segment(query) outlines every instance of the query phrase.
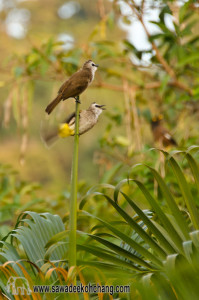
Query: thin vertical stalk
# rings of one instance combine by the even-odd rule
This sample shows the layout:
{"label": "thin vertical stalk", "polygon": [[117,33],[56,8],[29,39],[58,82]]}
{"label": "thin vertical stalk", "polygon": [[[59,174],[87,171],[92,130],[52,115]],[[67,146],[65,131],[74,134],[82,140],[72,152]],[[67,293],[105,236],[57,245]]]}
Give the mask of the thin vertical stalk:
{"label": "thin vertical stalk", "polygon": [[72,164],[71,177],[71,194],[70,201],[69,222],[69,267],[76,266],[76,240],[77,218],[77,197],[78,175],[78,163],[79,141],[79,101],[79,95],[76,100],[75,123],[75,128],[74,147]]}
{"label": "thin vertical stalk", "polygon": [[130,155],[131,154],[133,149],[132,132],[132,120],[131,109],[129,97],[129,87],[128,83],[126,79],[123,79],[123,91],[124,95],[125,113],[125,121],[127,137],[129,141],[128,150],[128,155]]}
{"label": "thin vertical stalk", "polygon": [[136,148],[137,151],[141,151],[142,149],[141,132],[140,124],[138,115],[137,110],[135,95],[135,91],[132,87],[129,92],[130,99],[132,107],[134,123],[135,132]]}

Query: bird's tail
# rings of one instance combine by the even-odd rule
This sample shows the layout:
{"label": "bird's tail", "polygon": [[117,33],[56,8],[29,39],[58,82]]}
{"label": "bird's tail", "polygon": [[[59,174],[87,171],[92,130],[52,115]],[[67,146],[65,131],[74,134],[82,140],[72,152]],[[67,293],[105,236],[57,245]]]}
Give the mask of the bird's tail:
{"label": "bird's tail", "polygon": [[47,135],[42,136],[42,139],[46,146],[49,148],[57,141],[59,137],[57,133],[58,132],[53,132]]}
{"label": "bird's tail", "polygon": [[74,130],[70,128],[68,124],[67,123],[63,123],[58,126],[58,128],[49,128],[49,124],[45,124],[45,122],[41,122],[41,128],[40,135],[41,133],[41,138],[47,148],[49,148],[54,145],[54,144],[59,138],[63,138],[71,136],[75,135],[74,134]]}
{"label": "bird's tail", "polygon": [[51,126],[53,125],[49,123],[49,120],[42,120],[40,126],[40,136],[42,141],[45,145],[48,149],[49,148],[59,139],[58,130],[57,126]]}
{"label": "bird's tail", "polygon": [[49,114],[51,113],[61,100],[62,98],[62,94],[60,94],[46,107],[45,111]]}

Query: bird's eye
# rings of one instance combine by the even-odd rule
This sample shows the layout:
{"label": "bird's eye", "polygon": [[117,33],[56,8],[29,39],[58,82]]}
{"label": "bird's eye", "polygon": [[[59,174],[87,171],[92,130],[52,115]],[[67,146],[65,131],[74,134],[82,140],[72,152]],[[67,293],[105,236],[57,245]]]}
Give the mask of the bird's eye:
{"label": "bird's eye", "polygon": [[94,62],[93,64],[92,62],[92,66],[95,66]]}

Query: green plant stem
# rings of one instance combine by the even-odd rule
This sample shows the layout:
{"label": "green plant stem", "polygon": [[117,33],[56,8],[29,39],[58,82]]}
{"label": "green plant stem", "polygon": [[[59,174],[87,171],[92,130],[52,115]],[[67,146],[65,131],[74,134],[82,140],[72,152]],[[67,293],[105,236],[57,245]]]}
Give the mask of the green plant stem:
{"label": "green plant stem", "polygon": [[69,267],[76,266],[76,240],[77,218],[77,197],[78,175],[78,163],[79,141],[79,107],[80,103],[77,102],[78,100],[79,102],[79,95],[77,98],[76,104],[76,110],[75,127],[74,148],[72,164],[71,177],[71,194],[70,201],[69,222]]}

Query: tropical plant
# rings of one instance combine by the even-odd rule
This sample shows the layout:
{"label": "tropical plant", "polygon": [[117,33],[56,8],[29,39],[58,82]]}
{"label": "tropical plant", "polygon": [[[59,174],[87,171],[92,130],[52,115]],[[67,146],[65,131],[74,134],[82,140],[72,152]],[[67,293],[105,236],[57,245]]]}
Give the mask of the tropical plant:
{"label": "tropical plant", "polygon": [[[96,232],[88,235],[92,241],[87,250],[95,256],[108,262],[110,267],[113,265],[119,267],[120,265],[122,271],[126,270],[126,274],[134,269],[134,277],[136,273],[138,279],[132,284],[133,290],[132,295],[136,300],[135,293],[136,288],[142,296],[142,299],[196,299],[199,291],[197,287],[198,274],[199,244],[199,214],[197,201],[199,189],[197,195],[193,195],[185,175],[174,157],[165,152],[163,152],[166,157],[168,167],[173,169],[172,170],[180,191],[180,196],[184,202],[184,205],[178,205],[176,201],[175,196],[169,187],[169,181],[163,179],[155,169],[148,167],[158,184],[163,199],[163,203],[158,202],[141,181],[129,178],[120,182],[116,187],[110,185],[105,188],[114,189],[113,197],[110,197],[106,192],[100,193],[92,189],[88,192],[88,196],[95,195],[105,198],[115,209],[122,219],[123,224],[117,224],[92,215],[86,212],[83,213],[100,221],[101,226],[95,226],[92,230]],[[150,210],[141,210],[138,204],[139,200],[132,199],[125,193],[121,190],[125,184],[131,184],[134,183],[144,196],[150,206]],[[198,147],[192,147],[186,152],[181,152],[188,163],[197,188],[199,187],[199,170],[197,162],[190,153],[194,149],[198,151]],[[128,206],[123,210],[122,200],[127,202]],[[80,206],[82,209],[85,203],[85,198]],[[131,216],[134,210],[134,217]]]}
{"label": "tropical plant", "polygon": [[[28,212],[20,216],[15,229],[3,239],[1,251],[1,269],[3,276],[1,282],[2,289],[5,293],[6,281],[11,273],[26,276],[28,272],[33,283],[44,282],[49,279],[48,284],[63,284],[71,282],[70,274],[77,275],[78,282],[98,282],[117,285],[122,284],[131,286],[131,294],[115,294],[114,297],[120,297],[124,299],[137,299],[138,295],[142,299],[196,299],[199,292],[197,283],[198,279],[199,247],[199,218],[198,205],[195,200],[199,191],[199,168],[196,158],[199,147],[190,147],[187,151],[177,154],[183,156],[183,161],[187,160],[192,176],[185,175],[175,157],[176,153],[172,155],[164,152],[167,163],[167,167],[172,169],[174,177],[179,188],[177,195],[184,201],[184,205],[176,200],[176,194],[170,186],[166,176],[164,180],[154,168],[148,167],[158,184],[162,197],[161,202],[140,180],[128,178],[122,181],[116,186],[102,184],[102,193],[99,186],[91,188],[80,204],[80,209],[89,204],[90,199],[98,197],[97,201],[104,201],[103,197],[109,204],[109,208],[113,207],[118,214],[118,218],[113,216],[113,220],[108,220],[81,210],[77,216],[88,221],[91,217],[95,222],[90,232],[77,231],[77,266],[76,271],[68,271],[68,231],[59,217],[48,214],[40,214]],[[132,199],[124,190],[126,184],[130,186],[135,185],[138,199]],[[193,196],[193,190],[190,189],[190,182],[193,178],[198,191]],[[145,209],[141,208],[139,198],[142,194],[146,200]],[[113,197],[109,193],[107,189],[113,190]],[[52,268],[55,272],[54,276],[48,276],[53,273]],[[58,272],[62,272],[62,277],[58,276]],[[13,268],[6,269],[11,264]],[[133,168],[140,168],[140,165]]]}
{"label": "tropical plant", "polygon": [[[199,292],[198,284],[199,242],[199,170],[197,161],[198,147],[190,147],[187,151],[161,152],[166,161],[166,177],[161,175],[154,166],[158,158],[158,152],[148,152],[150,145],[148,130],[151,115],[162,112],[170,125],[177,123],[179,132],[178,141],[181,147],[198,142],[197,126],[190,130],[198,120],[198,108],[196,102],[198,98],[198,5],[193,1],[150,1],[114,0],[105,5],[103,1],[98,1],[101,20],[92,31],[88,40],[67,50],[53,38],[34,46],[23,55],[8,62],[12,66],[11,85],[5,91],[8,95],[4,109],[3,125],[7,127],[11,119],[11,111],[17,125],[22,128],[21,162],[24,162],[24,156],[27,145],[27,137],[30,125],[29,119],[37,114],[29,114],[34,94],[43,101],[43,93],[34,93],[38,87],[38,78],[41,85],[50,81],[49,86],[56,80],[62,80],[64,76],[72,74],[78,67],[82,58],[92,57],[100,61],[101,71],[92,87],[106,90],[103,95],[108,98],[110,90],[115,92],[111,103],[118,105],[107,112],[108,123],[100,142],[101,150],[98,162],[103,167],[100,178],[101,185],[91,188],[81,202],[77,220],[77,197],[81,197],[81,190],[77,190],[78,162],[78,126],[76,126],[75,147],[73,159],[71,203],[70,210],[64,205],[66,214],[63,220],[57,215],[28,211],[19,215],[15,228],[11,231],[14,216],[31,207],[45,201],[36,198],[34,191],[37,185],[18,182],[7,166],[2,167],[0,195],[3,205],[0,209],[2,224],[10,227],[1,229],[0,276],[1,297],[16,298],[6,287],[10,277],[25,277],[28,281],[32,291],[35,284],[59,285],[73,282],[121,285],[130,285],[131,293],[117,293],[107,298],[132,299],[197,299]],[[149,49],[138,49],[130,39],[114,39],[115,23],[132,24],[135,20],[141,25],[146,35]],[[53,295],[44,290],[37,294],[33,293],[29,298],[38,299],[55,299]],[[148,20],[147,16],[153,9],[158,11],[159,17],[158,21]],[[147,27],[151,22],[159,32],[151,33]],[[50,200],[42,208],[35,206],[40,211],[49,210]],[[87,299],[97,296],[84,294],[76,297]],[[138,165],[131,167],[141,161],[147,161],[145,166]],[[57,298],[69,297],[69,295],[57,294]],[[149,58],[147,64],[142,63],[147,54]],[[171,21],[172,28],[168,26],[168,17]],[[0,86],[7,86],[6,82],[0,82]],[[98,299],[105,299],[99,292]],[[188,110],[184,104],[188,104],[192,109]],[[30,201],[23,201],[25,195]],[[179,162],[178,157],[183,157],[183,161]],[[51,97],[50,92],[45,95]],[[86,206],[86,211],[81,210]],[[63,208],[63,202],[59,207]]]}
{"label": "tropical plant", "polygon": [[1,198],[0,215],[1,224],[0,235],[2,239],[6,235],[14,225],[17,219],[17,215],[23,211],[31,207],[33,210],[33,208],[37,211],[42,203],[44,203],[44,199],[38,197],[37,193],[40,186],[38,183],[22,181],[19,176],[17,171],[11,166],[7,164],[0,164],[0,200]]}

